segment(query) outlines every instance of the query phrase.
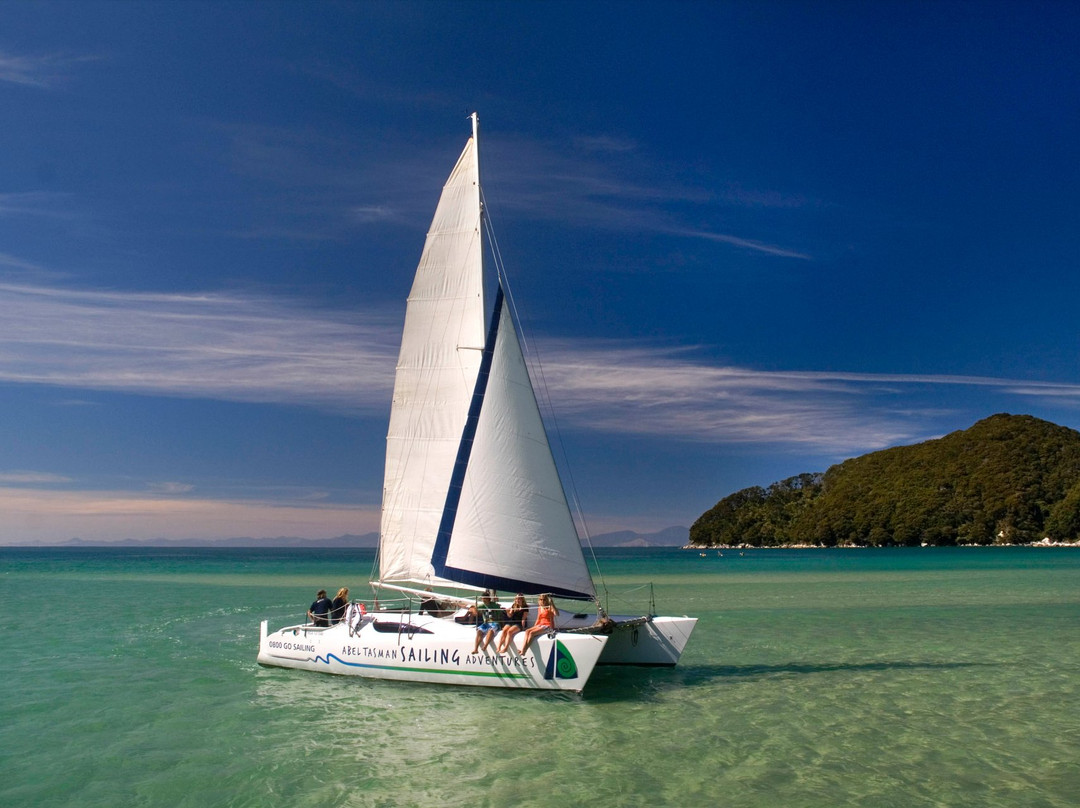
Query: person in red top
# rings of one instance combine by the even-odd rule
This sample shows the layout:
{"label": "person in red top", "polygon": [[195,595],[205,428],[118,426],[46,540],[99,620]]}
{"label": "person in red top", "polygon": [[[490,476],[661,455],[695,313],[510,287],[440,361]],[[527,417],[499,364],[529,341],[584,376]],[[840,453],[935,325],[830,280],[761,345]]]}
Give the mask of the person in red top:
{"label": "person in red top", "polygon": [[525,630],[523,634],[523,642],[521,653],[524,653],[531,641],[537,636],[544,633],[555,631],[555,619],[559,613],[554,604],[550,594],[542,594],[539,598],[539,607],[536,622],[532,627]]}

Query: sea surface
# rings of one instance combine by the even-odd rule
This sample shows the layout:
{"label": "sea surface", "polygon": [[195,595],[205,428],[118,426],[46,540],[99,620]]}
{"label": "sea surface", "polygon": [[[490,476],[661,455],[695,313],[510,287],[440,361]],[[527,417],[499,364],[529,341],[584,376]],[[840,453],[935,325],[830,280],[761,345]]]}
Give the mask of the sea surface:
{"label": "sea surface", "polygon": [[5,549],[0,560],[0,806],[471,806],[981,806],[1080,806],[1080,549],[1042,548],[759,550],[602,550],[597,553],[612,611],[647,608],[651,592],[660,613],[697,615],[701,620],[680,665],[674,669],[598,669],[581,696],[382,682],[257,666],[259,619],[278,625],[301,620],[317,589],[347,586],[362,598],[373,563],[370,550]]}

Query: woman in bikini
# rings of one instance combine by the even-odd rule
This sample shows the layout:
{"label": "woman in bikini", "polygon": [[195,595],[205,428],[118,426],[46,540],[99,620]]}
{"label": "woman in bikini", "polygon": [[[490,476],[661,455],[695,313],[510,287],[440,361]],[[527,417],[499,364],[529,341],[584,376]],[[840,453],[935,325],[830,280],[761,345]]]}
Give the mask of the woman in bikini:
{"label": "woman in bikini", "polygon": [[542,594],[539,598],[539,608],[536,622],[532,627],[525,630],[523,634],[524,638],[521,653],[523,654],[534,637],[544,633],[555,631],[555,619],[558,614],[558,610],[554,605],[550,594]]}
{"label": "woman in bikini", "polygon": [[498,642],[498,653],[506,653],[509,649],[513,636],[518,632],[526,629],[529,609],[524,595],[519,593],[515,598],[511,606],[506,611],[506,618]]}

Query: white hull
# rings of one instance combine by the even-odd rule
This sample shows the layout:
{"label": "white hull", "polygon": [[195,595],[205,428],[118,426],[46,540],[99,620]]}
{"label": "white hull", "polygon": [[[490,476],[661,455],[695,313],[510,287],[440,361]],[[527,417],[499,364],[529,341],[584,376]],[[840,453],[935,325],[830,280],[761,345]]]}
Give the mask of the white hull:
{"label": "white hull", "polygon": [[[259,664],[370,678],[457,685],[580,692],[584,688],[609,638],[597,635],[560,633],[536,637],[524,653],[495,654],[496,638],[485,652],[473,654],[476,627],[458,624],[451,618],[434,618],[413,613],[377,612],[360,620],[354,619],[327,628],[308,625],[289,626],[269,634],[266,620],[261,623]],[[517,635],[514,645],[520,650],[522,636]]]}
{"label": "white hull", "polygon": [[[697,618],[664,616],[645,617],[625,615],[612,615],[613,629],[604,635],[609,638],[598,661],[598,665],[622,665],[656,667],[671,667],[677,664],[697,622]],[[557,627],[561,630],[581,630],[594,625],[598,621],[594,614],[564,614],[557,619]]]}
{"label": "white hull", "polygon": [[624,665],[658,667],[671,667],[677,664],[695,626],[698,618],[657,616],[642,624],[620,626],[610,635],[599,660],[598,665]]}
{"label": "white hull", "polygon": [[435,618],[422,613],[378,612],[362,617],[351,610],[347,620],[331,627],[289,626],[268,634],[267,621],[261,623],[259,664],[389,680],[475,686],[581,692],[596,665],[667,667],[676,665],[696,624],[697,618],[659,616],[650,618],[614,617],[615,628],[607,634],[582,631],[595,624],[595,615],[560,615],[557,633],[537,636],[524,654],[519,653],[523,635],[514,637],[514,651],[497,654],[498,635],[487,649],[474,654],[475,627],[456,623],[452,618]]}

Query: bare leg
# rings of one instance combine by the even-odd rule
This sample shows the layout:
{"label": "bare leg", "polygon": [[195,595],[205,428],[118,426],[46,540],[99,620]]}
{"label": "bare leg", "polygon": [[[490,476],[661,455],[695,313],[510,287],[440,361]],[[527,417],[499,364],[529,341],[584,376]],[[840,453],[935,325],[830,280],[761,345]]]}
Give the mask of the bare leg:
{"label": "bare leg", "polygon": [[499,653],[506,653],[509,649],[513,647],[513,637],[520,629],[513,626],[509,626],[504,629],[502,635],[500,636],[499,649]]}
{"label": "bare leg", "polygon": [[521,651],[520,653],[523,654],[537,632],[535,627],[524,630],[523,635],[523,641]]}

